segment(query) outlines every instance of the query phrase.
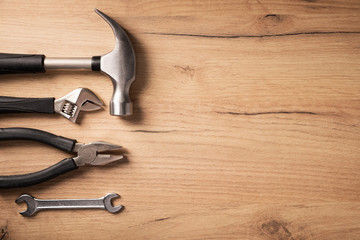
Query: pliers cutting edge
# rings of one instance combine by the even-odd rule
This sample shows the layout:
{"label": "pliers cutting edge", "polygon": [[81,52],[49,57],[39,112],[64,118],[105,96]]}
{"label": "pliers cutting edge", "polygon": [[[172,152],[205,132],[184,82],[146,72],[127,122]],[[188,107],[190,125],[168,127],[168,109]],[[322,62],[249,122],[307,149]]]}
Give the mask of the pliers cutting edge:
{"label": "pliers cutting edge", "polygon": [[29,186],[43,182],[84,165],[104,165],[124,158],[122,154],[117,155],[101,154],[99,153],[110,151],[118,150],[122,147],[120,146],[104,142],[93,142],[88,144],[78,143],[76,140],[56,135],[40,130],[28,128],[0,128],[0,140],[30,140],[44,143],[67,152],[77,153],[77,156],[72,158],[67,158],[54,165],[40,171],[32,173],[19,175],[0,176],[0,188],[9,188]]}

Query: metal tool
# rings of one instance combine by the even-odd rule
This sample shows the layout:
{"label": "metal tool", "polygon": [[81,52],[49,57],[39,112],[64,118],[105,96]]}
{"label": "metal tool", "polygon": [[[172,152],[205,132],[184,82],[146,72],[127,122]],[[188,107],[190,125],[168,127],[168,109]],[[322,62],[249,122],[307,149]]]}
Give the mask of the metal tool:
{"label": "metal tool", "polygon": [[56,112],[68,119],[72,122],[75,123],[79,115],[80,111],[93,111],[101,109],[103,105],[102,101],[90,90],[86,88],[78,88],[65,96],[61,98],[56,100],[53,98],[24,98],[12,97],[0,96],[0,113],[52,113]]}
{"label": "metal tool", "polygon": [[112,99],[110,102],[110,115],[132,115],[132,103],[129,94],[130,87],[135,79],[135,67],[136,69],[135,54],[132,45],[124,29],[116,22],[111,18],[99,10],[95,9],[95,12],[99,15],[109,24],[113,31],[115,38],[115,48],[109,53],[101,56],[97,56],[86,58],[49,58],[44,55],[18,54],[14,54],[0,53],[0,74],[15,73],[31,73],[44,72],[49,69],[87,69],[95,71],[100,71],[109,76],[113,84],[113,94]]}
{"label": "metal tool", "polygon": [[111,202],[113,198],[121,197],[115,193],[110,193],[105,196],[101,198],[97,199],[56,199],[44,200],[35,198],[28,194],[24,194],[18,197],[15,202],[19,204],[20,203],[25,202],[27,205],[27,209],[19,213],[24,216],[29,217],[39,211],[44,210],[57,209],[55,210],[62,209],[104,209],[111,213],[117,213],[123,209],[122,205],[117,206],[113,206]]}
{"label": "metal tool", "polygon": [[72,158],[67,158],[50,167],[37,172],[19,175],[0,176],[0,188],[9,188],[29,186],[43,182],[72,170],[76,169],[80,166],[89,165],[104,165],[124,158],[122,154],[116,155],[112,155],[104,152],[120,150],[121,146],[116,145],[104,142],[93,142],[88,144],[78,143],[76,140],[59,136],[40,130],[28,128],[0,128],[0,140],[30,140],[44,143],[65,151],[70,152],[77,153],[77,156]]}

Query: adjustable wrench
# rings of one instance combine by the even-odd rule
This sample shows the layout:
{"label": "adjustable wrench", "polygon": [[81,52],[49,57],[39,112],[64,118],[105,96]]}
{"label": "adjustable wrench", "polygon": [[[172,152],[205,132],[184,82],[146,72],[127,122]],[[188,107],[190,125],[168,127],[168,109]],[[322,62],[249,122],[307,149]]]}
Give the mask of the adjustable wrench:
{"label": "adjustable wrench", "polygon": [[65,199],[55,200],[57,199],[44,200],[35,198],[28,194],[24,194],[18,197],[15,202],[19,204],[20,203],[25,202],[27,205],[27,210],[19,213],[24,216],[29,217],[41,210],[54,209],[105,209],[111,213],[116,213],[123,209],[123,205],[116,206],[112,206],[111,200],[114,198],[119,197],[119,195],[115,193],[110,193],[105,196],[101,198],[97,199]]}
{"label": "adjustable wrench", "polygon": [[86,88],[78,88],[65,96],[59,99],[49,98],[23,98],[0,96],[0,113],[58,113],[72,122],[75,123],[79,115],[80,111],[93,111],[101,109],[103,105],[102,101],[90,90]]}

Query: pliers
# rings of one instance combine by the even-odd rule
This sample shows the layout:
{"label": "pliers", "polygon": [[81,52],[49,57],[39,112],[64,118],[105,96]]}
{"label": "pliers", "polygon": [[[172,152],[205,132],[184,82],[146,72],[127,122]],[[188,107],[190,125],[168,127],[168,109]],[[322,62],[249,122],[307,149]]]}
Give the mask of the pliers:
{"label": "pliers", "polygon": [[89,165],[104,165],[124,158],[122,154],[115,155],[105,154],[99,154],[103,152],[118,150],[122,147],[120,146],[104,142],[94,142],[86,144],[80,143],[73,139],[55,135],[44,131],[28,128],[0,128],[0,140],[30,140],[44,143],[67,152],[77,153],[77,157],[67,158],[54,165],[40,171],[32,173],[20,175],[16,175],[0,176],[0,188],[9,188],[29,186],[43,182],[72,170],[76,169],[80,166]]}
{"label": "pliers", "polygon": [[0,113],[48,113],[53,114],[54,112],[58,113],[72,122],[75,123],[80,112],[81,111],[93,111],[97,110],[102,109],[103,104],[101,100],[90,90],[86,88],[78,88],[71,92],[65,96],[59,99],[49,98],[24,98],[14,97],[0,96]]}

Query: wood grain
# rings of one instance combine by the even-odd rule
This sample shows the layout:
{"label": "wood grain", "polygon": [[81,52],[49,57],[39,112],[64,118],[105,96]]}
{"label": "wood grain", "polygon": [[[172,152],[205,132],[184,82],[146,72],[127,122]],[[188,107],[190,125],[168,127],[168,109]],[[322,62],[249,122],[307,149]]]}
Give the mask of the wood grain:
{"label": "wood grain", "polygon": [[[100,55],[112,50],[114,39],[108,25],[92,12],[95,7],[110,15],[126,29],[134,45],[137,59],[137,76],[130,93],[134,101],[134,115],[127,118],[111,117],[107,105],[104,111],[83,114],[79,125],[73,124],[59,116],[29,114],[19,115],[7,114],[0,116],[0,127],[30,127],[45,130],[83,142],[101,140],[123,145],[128,161],[101,167],[85,167],[40,185],[27,188],[0,190],[0,223],[3,239],[192,239],[358,239],[360,232],[360,139],[359,134],[360,104],[360,2],[353,0],[306,0],[182,1],[14,1],[2,0],[0,4],[0,52],[39,53],[54,57],[72,56],[77,57]],[[49,72],[45,74],[0,76],[1,86],[0,95],[28,97],[60,97],[78,87],[89,87],[108,104],[112,93],[112,84],[106,76],[89,72]],[[42,212],[32,218],[24,218],[17,213],[26,207],[13,202],[19,195],[26,192],[40,198],[87,198],[100,197],[109,192],[117,192],[123,197],[114,203],[127,207],[121,214],[113,215],[100,211],[55,211]],[[17,174],[42,169],[70,155],[42,144],[25,141],[0,142],[0,175]]]}

